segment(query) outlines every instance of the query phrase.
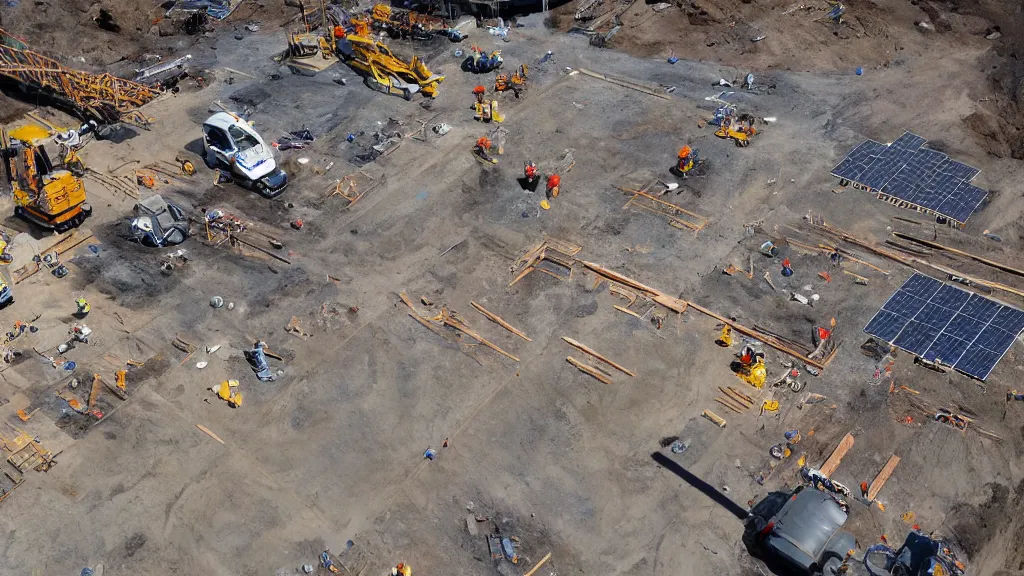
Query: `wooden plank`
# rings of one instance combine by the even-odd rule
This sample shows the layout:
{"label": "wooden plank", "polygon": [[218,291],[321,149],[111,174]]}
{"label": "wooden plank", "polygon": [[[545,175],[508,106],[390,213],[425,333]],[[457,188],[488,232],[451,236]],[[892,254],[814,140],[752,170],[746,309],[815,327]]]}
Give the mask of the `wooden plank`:
{"label": "wooden plank", "polygon": [[225,443],[221,438],[204,426],[200,424],[196,424],[196,427],[200,430],[205,433],[218,442],[223,445]]}
{"label": "wooden plank", "polygon": [[566,358],[569,363],[581,371],[591,376],[604,384],[612,384],[612,380],[592,366],[585,364],[570,356]]}
{"label": "wooden plank", "polygon": [[512,333],[527,341],[532,341],[529,337],[519,330],[513,327],[496,315],[486,309],[474,301],[471,301],[471,305],[479,312],[490,320],[494,322]]}
{"label": "wooden plank", "polygon": [[710,410],[706,409],[700,414],[719,426],[717,427],[723,428],[727,425],[727,421],[716,414]]}
{"label": "wooden plank", "polygon": [[531,569],[523,576],[533,576],[551,557],[553,553],[549,552]]}
{"label": "wooden plank", "polygon": [[820,468],[819,471],[826,477],[830,477],[831,475],[839,465],[846,454],[854,444],[854,438],[851,433],[847,433],[829,457]]}
{"label": "wooden plank", "polygon": [[873,501],[887,481],[899,463],[901,458],[893,453],[890,457],[882,469],[870,484],[867,495],[868,501]]}
{"label": "wooden plank", "polygon": [[102,377],[98,374],[94,374],[94,378],[89,396],[87,405],[90,411],[94,408],[96,404],[101,391]]}
{"label": "wooden plank", "polygon": [[606,364],[634,378],[636,374],[615,362],[603,356],[586,346],[570,338],[562,336],[562,339],[568,344]]}

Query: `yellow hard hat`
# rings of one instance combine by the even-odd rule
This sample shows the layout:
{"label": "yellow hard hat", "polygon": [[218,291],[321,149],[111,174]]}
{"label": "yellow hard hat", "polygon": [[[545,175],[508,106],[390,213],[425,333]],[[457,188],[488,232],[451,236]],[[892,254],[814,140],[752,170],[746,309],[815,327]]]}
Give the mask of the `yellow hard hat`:
{"label": "yellow hard hat", "polygon": [[551,209],[550,208],[550,204],[547,199],[543,199],[542,201],[541,199],[540,206],[545,210]]}

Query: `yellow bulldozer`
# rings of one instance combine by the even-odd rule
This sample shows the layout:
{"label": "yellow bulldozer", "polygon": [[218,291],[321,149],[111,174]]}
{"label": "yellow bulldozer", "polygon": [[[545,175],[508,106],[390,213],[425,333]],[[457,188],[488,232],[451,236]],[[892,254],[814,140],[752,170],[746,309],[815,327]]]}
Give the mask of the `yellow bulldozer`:
{"label": "yellow bulldozer", "polygon": [[387,45],[374,39],[366,33],[361,34],[358,26],[355,33],[347,33],[343,36],[335,32],[336,51],[348,65],[364,77],[364,83],[372,89],[389,94],[397,94],[411,101],[413,94],[419,93],[431,98],[436,96],[440,82],[444,80],[445,76],[433,74],[416,55],[408,63],[394,55]]}
{"label": "yellow bulldozer", "polygon": [[[9,138],[5,131],[0,130],[0,154],[4,161],[4,175],[11,189],[15,207],[15,215],[39,226],[61,232],[77,227],[91,214],[92,209],[86,202],[86,191],[82,178],[80,162],[53,164],[44,146]],[[64,158],[74,158],[73,152]]]}

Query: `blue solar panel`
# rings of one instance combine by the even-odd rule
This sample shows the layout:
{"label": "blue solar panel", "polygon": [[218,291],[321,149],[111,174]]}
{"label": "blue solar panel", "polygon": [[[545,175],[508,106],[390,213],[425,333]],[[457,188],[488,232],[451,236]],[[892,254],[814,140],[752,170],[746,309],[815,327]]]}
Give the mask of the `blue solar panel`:
{"label": "blue solar panel", "polygon": [[912,152],[917,152],[919,148],[925,144],[928,141],[924,138],[907,131],[893,142],[889,147],[901,150],[906,150]]}
{"label": "blue solar panel", "polygon": [[943,285],[942,282],[921,274],[915,274],[906,281],[900,290],[907,293],[926,300],[930,299]]}
{"label": "blue solar panel", "polygon": [[942,333],[935,340],[922,357],[929,362],[939,362],[946,365],[954,365],[962,356],[969,346],[969,342],[952,336],[947,333]]}
{"label": "blue solar panel", "polygon": [[1001,306],[997,303],[991,300],[972,293],[971,297],[960,311],[963,314],[987,324],[992,321]]}
{"label": "blue solar panel", "polygon": [[952,336],[969,342],[984,329],[986,323],[963,314],[957,314],[950,322],[943,332]]}
{"label": "blue solar panel", "polygon": [[865,332],[873,335],[887,342],[893,342],[905,326],[910,320],[906,317],[884,310],[880,310],[865,328]]}
{"label": "blue solar panel", "polygon": [[866,332],[932,362],[938,362],[981,380],[986,379],[996,364],[1024,328],[1024,312],[920,274],[915,273],[888,300],[865,328]]}
{"label": "blue solar panel", "polygon": [[911,320],[904,328],[893,342],[896,346],[910,351],[921,350],[922,355],[934,341],[941,332],[941,328],[934,328],[923,323]]}
{"label": "blue solar panel", "polygon": [[886,145],[870,140],[868,140],[854,148],[841,163],[834,168],[831,173],[838,177],[853,181],[857,181],[870,164],[874,161],[877,156],[886,149]]}
{"label": "blue solar panel", "polygon": [[926,144],[925,138],[906,132],[888,146],[869,140],[854,148],[832,172],[835,176],[858,183],[868,188],[907,202],[963,224],[987,196],[987,192],[968,183],[981,171],[968,165],[952,160],[943,153],[921,147]]}
{"label": "blue solar panel", "polygon": [[990,351],[983,348],[971,346],[957,362],[954,366],[959,371],[982,380],[986,379],[1003,354]]}

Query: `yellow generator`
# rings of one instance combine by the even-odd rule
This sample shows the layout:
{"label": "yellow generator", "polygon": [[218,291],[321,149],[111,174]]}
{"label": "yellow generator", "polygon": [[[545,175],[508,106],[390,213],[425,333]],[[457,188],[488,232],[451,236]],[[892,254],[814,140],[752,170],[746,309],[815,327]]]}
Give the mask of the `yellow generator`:
{"label": "yellow generator", "polygon": [[4,161],[6,179],[11,188],[15,207],[15,215],[40,226],[62,232],[78,226],[91,214],[91,208],[86,202],[86,191],[81,176],[60,165],[54,166],[42,145],[29,144],[16,140],[8,141],[7,134],[0,134],[2,138],[2,154]]}

